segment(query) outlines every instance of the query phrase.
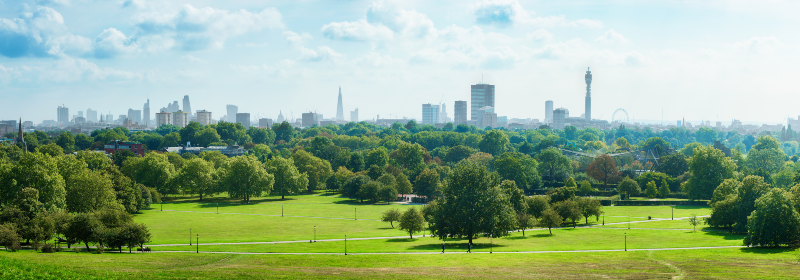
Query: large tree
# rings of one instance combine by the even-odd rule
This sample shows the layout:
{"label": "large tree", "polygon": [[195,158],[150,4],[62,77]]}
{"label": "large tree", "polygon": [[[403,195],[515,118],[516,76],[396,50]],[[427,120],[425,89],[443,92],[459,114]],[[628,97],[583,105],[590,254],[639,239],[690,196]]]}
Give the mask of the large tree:
{"label": "large tree", "polygon": [[297,168],[296,168],[292,159],[286,159],[282,157],[275,157],[267,162],[267,169],[269,173],[273,175],[275,179],[274,188],[274,193],[280,194],[282,199],[285,199],[285,195],[290,194],[296,194],[308,190],[309,179],[307,173],[300,173]]}
{"label": "large tree", "polygon": [[781,189],[773,188],[755,201],[755,211],[748,217],[747,224],[747,235],[744,240],[744,245],[769,246],[774,246],[787,245],[795,247],[800,245],[800,216],[793,206],[792,200],[787,192]]}
{"label": "large tree", "polygon": [[94,171],[84,170],[70,177],[66,183],[66,195],[67,211],[74,213],[81,213],[92,212],[99,209],[107,207],[112,207],[117,205],[117,201],[112,182],[109,177],[105,175],[102,171]]}
{"label": "large tree", "polygon": [[173,183],[180,185],[184,193],[199,195],[200,200],[202,200],[204,195],[212,195],[218,191],[218,185],[217,178],[214,173],[216,172],[213,164],[200,158],[193,158],[185,162],[177,173],[172,179]]}
{"label": "large tree", "polygon": [[756,208],[755,201],[770,190],[770,186],[764,182],[762,177],[750,175],[744,178],[741,185],[737,189],[737,201],[736,203],[737,207],[736,222],[733,229],[737,232],[743,233],[747,231],[748,218]]}
{"label": "large tree", "polygon": [[589,164],[588,169],[588,175],[593,178],[604,183],[604,186],[607,187],[609,181],[612,181],[619,177],[619,172],[613,159],[608,155],[603,154],[597,157]]}
{"label": "large tree", "polygon": [[274,180],[274,176],[267,173],[262,163],[253,156],[246,155],[236,157],[231,159],[226,169],[225,175],[221,180],[221,184],[222,188],[228,191],[229,195],[233,198],[241,198],[245,203],[249,203],[251,197],[258,197],[264,194],[269,194],[273,187]]}
{"label": "large tree", "polygon": [[688,162],[686,156],[682,153],[674,153],[670,155],[662,156],[659,160],[659,166],[657,167],[658,171],[662,172],[672,177],[676,177],[681,175],[689,170]]}
{"label": "large tree", "polygon": [[494,156],[500,155],[506,151],[506,145],[509,144],[509,140],[506,134],[499,130],[490,130],[484,134],[481,140],[478,145],[481,151],[487,153],[491,154]]}
{"label": "large tree", "polygon": [[457,165],[444,189],[442,198],[436,200],[441,206],[434,216],[435,223],[432,232],[441,239],[467,237],[470,243],[480,234],[490,234],[494,236],[502,236],[507,235],[509,231],[516,228],[516,220],[514,208],[508,197],[500,187],[500,179],[498,175],[488,172],[485,167],[465,161]]}
{"label": "large tree", "polygon": [[320,158],[314,156],[310,153],[303,150],[298,150],[291,157],[296,168],[301,172],[307,174],[308,178],[308,191],[325,189],[325,184],[328,178],[333,175],[333,171],[329,162]]}
{"label": "large tree", "polygon": [[404,212],[400,218],[400,229],[409,233],[409,237],[413,239],[413,234],[424,230],[424,226],[425,220],[421,212],[414,207],[410,207],[409,209]]}
{"label": "large tree", "polygon": [[562,154],[561,151],[554,147],[550,147],[545,149],[536,156],[539,164],[538,166],[539,172],[543,177],[547,177],[549,181],[560,181],[572,172],[572,168],[570,159]]}
{"label": "large tree", "polygon": [[175,166],[169,160],[167,155],[151,152],[142,157],[132,157],[128,159],[122,167],[121,170],[125,175],[139,183],[157,190],[163,194],[177,194],[179,190],[173,185],[167,184],[175,172]]}
{"label": "large tree", "polygon": [[735,169],[735,164],[731,159],[726,157],[721,151],[710,146],[698,146],[693,150],[694,155],[689,166],[692,176],[685,185],[685,190],[690,199],[711,199],[714,189],[721,184],[724,179],[731,178]]}
{"label": "large tree", "polygon": [[439,173],[432,169],[427,169],[420,173],[415,182],[413,188],[416,192],[417,195],[424,196],[431,198],[439,195],[441,191],[441,185]]}
{"label": "large tree", "polygon": [[12,202],[23,188],[32,188],[37,190],[39,194],[39,200],[47,210],[54,211],[66,208],[66,197],[65,182],[59,171],[57,159],[45,154],[37,153],[28,153],[21,156],[16,164],[3,166],[0,163],[0,204],[6,204]]}

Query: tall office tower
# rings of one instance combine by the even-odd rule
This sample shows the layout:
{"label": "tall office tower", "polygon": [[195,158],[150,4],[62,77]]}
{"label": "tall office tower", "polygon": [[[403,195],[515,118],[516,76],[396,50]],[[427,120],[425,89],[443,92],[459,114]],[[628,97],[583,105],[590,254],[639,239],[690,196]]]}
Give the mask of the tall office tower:
{"label": "tall office tower", "polygon": [[465,101],[455,101],[454,110],[454,123],[455,125],[462,124],[466,124],[467,122],[467,102]]}
{"label": "tall office tower", "polygon": [[236,122],[238,123],[240,123],[245,127],[243,128],[248,129],[250,126],[250,114],[248,113],[237,113],[236,116]]}
{"label": "tall office tower", "polygon": [[149,97],[147,100],[147,103],[144,104],[142,112],[143,112],[142,119],[142,124],[148,127],[152,126],[151,121]]}
{"label": "tall office tower", "polygon": [[156,127],[160,127],[163,125],[172,123],[171,118],[171,113],[163,109],[160,113],[156,113]]}
{"label": "tall office tower", "polygon": [[271,128],[273,125],[273,120],[269,118],[260,118],[259,121],[259,125],[257,126],[264,128]]}
{"label": "tall office tower", "polygon": [[587,120],[591,120],[591,88],[592,76],[591,72],[587,66],[587,70],[585,76],[586,87],[585,106],[585,116]]}
{"label": "tall office tower", "polygon": [[279,124],[285,121],[285,119],[283,115],[282,116],[282,111],[279,111],[279,116],[277,118],[277,123]]}
{"label": "tall office tower", "polygon": [[193,115],[190,104],[189,97],[188,95],[185,95],[183,99],[183,111],[186,112],[190,115],[190,118]]}
{"label": "tall office tower", "polygon": [[439,105],[426,104],[422,104],[422,124],[435,124],[438,122],[439,118]]}
{"label": "tall office tower", "polygon": [[183,112],[182,110],[178,110],[172,114],[173,124],[174,125],[180,127],[186,127],[188,124],[189,119],[188,112]]}
{"label": "tall office tower", "polygon": [[80,117],[84,117],[83,111],[78,111],[78,115],[76,116]]}
{"label": "tall office tower", "polygon": [[228,104],[226,107],[227,111],[227,122],[234,123],[236,122],[236,116],[238,112],[238,108],[237,106]]}
{"label": "tall office tower", "polygon": [[446,105],[444,104],[440,104],[440,108],[441,108],[439,116],[439,123],[447,123],[448,121],[448,119],[446,109]]}
{"label": "tall office tower", "polygon": [[352,122],[356,122],[356,124],[359,120],[358,114],[359,116],[358,108],[354,108],[356,109],[350,112],[350,121]]}
{"label": "tall office tower", "polygon": [[569,117],[569,113],[568,109],[562,107],[562,108],[555,109],[553,112],[553,128],[559,129],[563,129],[566,125],[566,121]]}
{"label": "tall office tower", "polygon": [[497,116],[495,112],[493,107],[489,106],[485,106],[477,110],[477,117],[476,123],[478,127],[484,128],[488,126],[491,127],[497,127]]}
{"label": "tall office tower", "polygon": [[113,115],[111,114],[106,114],[105,117],[105,122],[107,123],[111,123],[113,120]]}
{"label": "tall office tower", "polygon": [[69,110],[67,107],[59,106],[57,110],[57,122],[60,124],[66,124],[70,122],[69,115]]}
{"label": "tall office tower", "polygon": [[344,121],[343,105],[342,98],[341,87],[339,87],[338,103],[337,108],[336,120],[339,121]]}
{"label": "tall office tower", "polygon": [[89,108],[86,111],[86,121],[91,122],[98,122],[98,115],[96,110],[91,110],[93,109]]}
{"label": "tall office tower", "polygon": [[301,125],[304,127],[311,127],[314,125],[319,125],[319,121],[320,117],[317,113],[309,112],[307,113],[302,113]]}
{"label": "tall office tower", "polygon": [[552,123],[553,121],[553,101],[551,100],[549,100],[545,102],[545,123]]}
{"label": "tall office tower", "polygon": [[127,117],[130,121],[133,124],[137,124],[135,123],[141,124],[141,110],[137,110],[129,109],[128,112]]}
{"label": "tall office tower", "polygon": [[471,85],[471,116],[471,120],[478,120],[478,110],[486,106],[495,107],[495,86],[487,84],[477,84],[475,85]]}
{"label": "tall office tower", "polygon": [[197,116],[197,122],[205,126],[212,124],[212,112],[209,112],[205,110],[199,110],[196,112]]}

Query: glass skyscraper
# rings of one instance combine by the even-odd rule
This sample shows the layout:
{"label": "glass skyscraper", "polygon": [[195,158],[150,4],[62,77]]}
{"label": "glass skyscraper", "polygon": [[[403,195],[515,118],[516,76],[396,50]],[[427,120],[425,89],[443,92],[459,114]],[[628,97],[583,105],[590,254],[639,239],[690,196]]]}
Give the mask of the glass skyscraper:
{"label": "glass skyscraper", "polygon": [[482,108],[487,106],[495,108],[495,86],[487,84],[477,84],[475,85],[471,85],[471,101],[470,108],[471,110],[470,119],[477,121],[478,117],[478,110]]}

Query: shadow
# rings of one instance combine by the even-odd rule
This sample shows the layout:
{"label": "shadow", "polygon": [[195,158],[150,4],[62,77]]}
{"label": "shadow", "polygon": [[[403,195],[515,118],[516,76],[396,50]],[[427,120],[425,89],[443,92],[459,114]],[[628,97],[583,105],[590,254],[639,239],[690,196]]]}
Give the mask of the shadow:
{"label": "shadow", "polygon": [[763,254],[776,254],[795,251],[798,249],[786,247],[747,247],[745,248],[740,248],[740,252],[744,253]]}
{"label": "shadow", "polygon": [[[501,248],[508,247],[507,245],[493,244],[488,243],[490,242],[481,242],[479,243],[473,240],[472,250],[485,250],[491,248]],[[468,251],[468,245],[467,241],[463,241],[465,242],[453,243],[447,242],[445,245],[445,251],[453,250],[458,251]],[[424,250],[441,250],[441,243],[437,243],[433,244],[422,244],[414,246],[409,247],[409,249]]]}
{"label": "shadow", "polygon": [[403,238],[401,239],[388,239],[387,242],[394,243],[406,243],[420,241],[420,238],[413,239],[407,238],[409,239]]}
{"label": "shadow", "polygon": [[700,206],[682,205],[677,205],[679,206],[675,206],[675,209],[677,209],[692,210],[697,209],[706,209],[711,207],[709,206]]}
{"label": "shadow", "polygon": [[361,202],[358,200],[348,199],[346,200],[336,201],[332,204],[347,205],[361,206],[368,205],[386,205],[385,202],[375,202],[375,203],[367,201]]}
{"label": "shadow", "polygon": [[[720,237],[721,237],[726,240],[742,240],[744,239],[746,235],[733,233],[713,231],[702,231],[702,232],[703,234],[711,236]],[[690,231],[686,233],[694,233],[695,231]],[[701,231],[697,231],[695,232],[701,232]]]}

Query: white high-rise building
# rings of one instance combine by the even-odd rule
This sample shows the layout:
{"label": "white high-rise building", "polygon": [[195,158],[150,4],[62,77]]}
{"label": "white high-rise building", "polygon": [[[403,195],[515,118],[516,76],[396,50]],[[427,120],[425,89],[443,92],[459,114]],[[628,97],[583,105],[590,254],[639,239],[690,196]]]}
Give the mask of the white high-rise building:
{"label": "white high-rise building", "polygon": [[359,112],[358,108],[355,108],[355,110],[351,111],[350,116],[350,121],[353,122],[359,122]]}
{"label": "white high-rise building", "polygon": [[156,113],[156,127],[159,127],[166,124],[172,124],[171,117],[172,114],[166,110],[162,110],[160,113]]}
{"label": "white high-rise building", "polygon": [[197,114],[197,121],[201,124],[205,126],[212,124],[212,112],[209,112],[205,110],[198,110],[196,114]]}
{"label": "white high-rise building", "polygon": [[98,122],[98,115],[96,110],[93,110],[90,108],[86,110],[86,121],[91,122]]}
{"label": "white high-rise building", "polygon": [[142,112],[142,124],[148,127],[152,126],[151,121],[149,98],[147,100],[147,103],[144,104]]}
{"label": "white high-rise building", "polygon": [[439,114],[440,113],[439,109],[439,105],[425,104],[423,104],[422,107],[422,124],[434,124],[438,123],[439,119],[440,119]]}
{"label": "white high-rise building", "polygon": [[180,110],[177,111],[172,114],[173,121],[173,125],[180,127],[186,127],[188,124],[189,119],[188,112],[184,112]]}
{"label": "white high-rise building", "polygon": [[227,122],[234,123],[236,122],[236,116],[238,112],[238,108],[237,106],[228,104],[226,107],[227,111]]}
{"label": "white high-rise building", "polygon": [[190,105],[189,96],[187,95],[185,95],[183,99],[183,112],[187,112],[188,114],[192,114],[191,106]]}
{"label": "white high-rise building", "polygon": [[70,122],[69,114],[69,110],[67,107],[59,106],[57,110],[57,121],[59,124],[66,125]]}
{"label": "white high-rise building", "polygon": [[545,104],[545,123],[552,123],[553,121],[553,101],[551,100],[547,100]]}

